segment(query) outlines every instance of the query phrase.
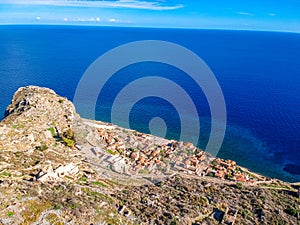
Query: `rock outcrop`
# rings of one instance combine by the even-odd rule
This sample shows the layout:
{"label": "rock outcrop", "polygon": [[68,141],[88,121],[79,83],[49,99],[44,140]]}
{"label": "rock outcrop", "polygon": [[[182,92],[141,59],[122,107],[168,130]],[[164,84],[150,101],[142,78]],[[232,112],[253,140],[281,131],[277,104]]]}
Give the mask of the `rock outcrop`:
{"label": "rock outcrop", "polygon": [[0,125],[0,224],[81,224],[102,223],[121,224],[128,223],[125,217],[120,215],[109,194],[116,186],[112,183],[107,183],[86,161],[86,157],[75,146],[75,138],[74,127],[82,122],[72,103],[65,98],[59,96],[51,89],[32,86],[18,89],[5,113],[5,117]]}

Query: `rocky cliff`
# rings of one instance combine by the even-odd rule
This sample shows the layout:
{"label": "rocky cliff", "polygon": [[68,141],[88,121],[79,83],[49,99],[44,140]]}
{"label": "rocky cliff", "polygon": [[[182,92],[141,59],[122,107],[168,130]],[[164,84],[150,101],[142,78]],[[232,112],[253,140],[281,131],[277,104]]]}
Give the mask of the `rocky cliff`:
{"label": "rocky cliff", "polygon": [[264,177],[240,167],[230,160],[215,159],[191,144],[165,139],[123,128],[111,124],[83,119],[77,114],[72,103],[65,98],[58,96],[53,90],[32,86],[18,89],[5,113],[5,117],[0,124],[0,224],[173,224],[263,224],[299,224],[299,207],[298,186],[277,180]]}

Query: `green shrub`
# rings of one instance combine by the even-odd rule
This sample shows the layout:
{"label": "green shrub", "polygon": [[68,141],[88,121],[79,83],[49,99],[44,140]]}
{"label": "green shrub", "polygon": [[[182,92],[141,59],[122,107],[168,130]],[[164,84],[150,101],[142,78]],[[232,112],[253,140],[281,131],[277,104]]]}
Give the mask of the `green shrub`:
{"label": "green shrub", "polygon": [[287,213],[293,216],[297,216],[298,212],[296,208],[292,206],[290,206],[285,210],[286,212]]}
{"label": "green shrub", "polygon": [[58,210],[61,209],[61,206],[57,204],[53,207],[54,210]]}
{"label": "green shrub", "polygon": [[238,171],[242,173],[245,171],[240,167],[238,167],[237,166],[236,171]]}
{"label": "green shrub", "polygon": [[73,130],[71,129],[66,130],[63,134],[63,137],[68,138],[66,139],[74,140],[74,135],[75,137]]}
{"label": "green shrub", "polygon": [[51,133],[54,138],[56,135],[56,133],[55,128],[51,127],[47,129],[51,132]]}
{"label": "green shrub", "polygon": [[81,176],[80,181],[85,182],[87,181],[87,178],[86,177],[82,177]]}
{"label": "green shrub", "polygon": [[242,218],[246,218],[249,213],[250,212],[246,209],[244,209],[241,211],[241,215],[244,217]]}
{"label": "green shrub", "polygon": [[108,149],[107,148],[107,152],[112,155],[115,155],[117,153],[113,151],[114,150]]}
{"label": "green shrub", "polygon": [[225,175],[225,179],[231,179],[233,177],[232,174],[229,173]]}
{"label": "green shrub", "polygon": [[1,177],[9,177],[11,174],[8,172],[5,171],[1,173],[0,176]]}
{"label": "green shrub", "polygon": [[237,182],[235,185],[236,188],[241,190],[243,188],[243,184],[241,182]]}
{"label": "green shrub", "polygon": [[73,147],[75,145],[75,141],[67,138],[63,136],[62,139],[65,144],[69,147]]}
{"label": "green shrub", "polygon": [[173,225],[177,225],[178,224],[178,220],[177,219],[173,217],[173,219],[170,224]]}
{"label": "green shrub", "polygon": [[7,213],[8,218],[9,217],[12,217],[14,214],[15,213],[11,211]]}

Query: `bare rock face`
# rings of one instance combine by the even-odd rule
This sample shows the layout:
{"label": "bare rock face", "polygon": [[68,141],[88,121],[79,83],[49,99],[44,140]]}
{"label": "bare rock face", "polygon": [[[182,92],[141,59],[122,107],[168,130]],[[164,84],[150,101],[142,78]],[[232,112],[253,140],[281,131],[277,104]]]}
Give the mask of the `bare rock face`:
{"label": "bare rock face", "polygon": [[59,96],[51,89],[34,86],[28,86],[19,88],[13,97],[11,104],[7,108],[5,112],[5,116],[4,123],[18,123],[23,121],[27,123],[31,121],[36,125],[42,124],[44,123],[48,124],[53,123],[51,124],[60,130],[61,132],[68,127],[72,126],[75,119],[79,117],[76,113],[75,109],[73,104],[65,98]]}
{"label": "bare rock face", "polygon": [[[103,193],[104,187],[110,187],[91,167],[85,160],[85,156],[80,151],[74,147],[76,143],[74,129],[81,121],[72,103],[64,97],[60,97],[51,89],[32,86],[19,88],[5,112],[5,118],[0,123],[0,224],[88,224],[109,221],[113,224],[124,224],[122,217],[118,212],[109,196]],[[105,209],[99,209],[105,204]]]}
{"label": "bare rock face", "polygon": [[[62,181],[64,176],[70,175],[67,172],[63,173],[58,172],[63,168],[68,168],[67,165],[80,164],[83,157],[71,148],[75,145],[73,127],[74,123],[79,117],[72,103],[65,98],[59,96],[53,91],[47,88],[33,86],[19,88],[13,97],[11,104],[6,108],[4,120],[0,124],[0,160],[5,162],[3,170],[9,175],[10,179],[17,179],[34,181],[38,179],[42,181]],[[79,173],[77,166],[72,175],[74,180]]]}

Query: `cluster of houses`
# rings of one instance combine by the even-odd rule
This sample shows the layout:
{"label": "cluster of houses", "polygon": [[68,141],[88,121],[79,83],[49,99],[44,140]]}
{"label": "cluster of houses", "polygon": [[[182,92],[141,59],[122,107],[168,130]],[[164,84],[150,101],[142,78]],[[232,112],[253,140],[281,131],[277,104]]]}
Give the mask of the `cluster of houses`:
{"label": "cluster of houses", "polygon": [[216,177],[222,179],[227,179],[236,181],[245,182],[250,181],[250,176],[237,166],[235,161],[231,160],[224,160],[219,158],[215,158],[206,170],[206,175]]}
{"label": "cluster of houses", "polygon": [[206,176],[215,177],[220,179],[224,179],[243,182],[252,182],[254,179],[254,177],[250,177],[249,174],[244,171],[239,167],[237,167],[236,162],[232,160],[225,160],[218,158],[212,159],[208,159],[207,155],[204,151],[200,151],[195,153],[187,159],[184,163],[180,163],[181,169],[177,167],[177,169],[181,170],[186,173],[191,174],[195,174],[201,176]]}
{"label": "cluster of houses", "polygon": [[126,148],[123,142],[124,141],[119,140],[116,138],[115,137],[113,131],[109,129],[98,128],[97,130],[98,132],[99,137],[101,138],[105,145],[106,149],[108,149],[110,150],[112,154],[116,154],[125,150]]}
{"label": "cluster of houses", "polygon": [[132,141],[144,143],[144,146],[139,148],[135,148],[133,144],[128,144],[132,147],[126,147],[122,140],[118,139],[113,131],[107,131],[106,129],[102,129],[98,128],[98,133],[101,138],[105,148],[108,153],[112,155],[119,155],[125,157],[127,161],[131,166],[130,170],[131,174],[136,174],[142,171],[149,173],[152,171],[152,173],[157,172],[157,165],[163,165],[162,161],[161,163],[162,158],[167,157],[172,154],[175,148],[172,143],[165,142],[161,145],[156,145],[151,142],[149,135],[144,134],[140,133],[136,133],[135,140],[130,140]]}
{"label": "cluster of houses", "polygon": [[[172,141],[164,139],[163,138],[159,144],[155,141],[153,136],[137,132],[133,135],[127,135],[132,139],[130,140],[125,137],[118,138],[115,130],[98,128],[97,131],[107,152],[112,155],[118,155],[127,159],[127,162],[130,166],[131,174],[136,174],[141,172],[146,173],[157,174],[159,168],[165,172],[170,170],[179,171],[190,174],[194,174],[200,176],[209,176],[218,178],[238,181],[243,182],[248,182],[254,180],[248,174],[238,167],[234,161],[230,160],[225,160],[218,158],[214,158],[214,159],[204,152],[195,147],[191,142],[184,143],[176,141]],[[169,162],[173,162],[171,167]],[[134,146],[140,146],[135,148]]]}

